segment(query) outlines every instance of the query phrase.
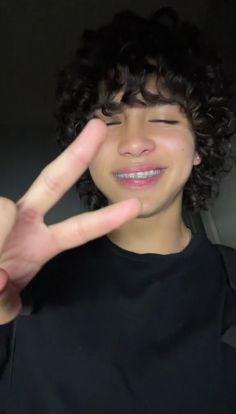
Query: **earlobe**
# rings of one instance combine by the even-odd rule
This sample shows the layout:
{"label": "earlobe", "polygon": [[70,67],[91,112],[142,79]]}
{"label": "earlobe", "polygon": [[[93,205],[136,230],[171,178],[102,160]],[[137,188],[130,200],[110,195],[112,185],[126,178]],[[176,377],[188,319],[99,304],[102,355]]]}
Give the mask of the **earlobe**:
{"label": "earlobe", "polygon": [[194,164],[195,166],[200,164],[202,160],[198,153],[196,153],[194,159]]}

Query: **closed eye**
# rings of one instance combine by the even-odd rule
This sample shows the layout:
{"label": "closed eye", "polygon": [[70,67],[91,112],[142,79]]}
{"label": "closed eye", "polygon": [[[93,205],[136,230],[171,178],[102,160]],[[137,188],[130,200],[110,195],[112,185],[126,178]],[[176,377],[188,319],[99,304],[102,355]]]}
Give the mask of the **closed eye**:
{"label": "closed eye", "polygon": [[121,122],[106,122],[107,127],[108,126],[117,125],[121,124]]}
{"label": "closed eye", "polygon": [[108,126],[121,124],[121,122],[117,121],[111,121],[109,122],[105,120],[107,119],[103,119],[105,118],[95,113],[94,116],[94,118],[99,119],[100,119]]}
{"label": "closed eye", "polygon": [[149,122],[156,123],[164,123],[173,125],[174,124],[178,124],[179,122],[175,120],[168,120],[162,119],[164,120],[160,119],[151,119],[153,120],[149,120]]}

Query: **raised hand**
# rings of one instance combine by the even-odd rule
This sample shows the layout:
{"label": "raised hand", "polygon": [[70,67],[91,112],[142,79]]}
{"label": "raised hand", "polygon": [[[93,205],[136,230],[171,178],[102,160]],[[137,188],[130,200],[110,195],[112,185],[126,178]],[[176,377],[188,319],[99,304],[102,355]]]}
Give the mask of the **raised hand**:
{"label": "raised hand", "polygon": [[92,212],[86,212],[70,218],[60,223],[48,226],[44,222],[45,215],[80,177],[82,173],[86,170],[102,144],[106,136],[106,126],[102,121],[95,119],[89,122],[79,136],[61,155],[45,167],[24,195],[17,203],[5,198],[0,198],[0,325],[9,322],[19,314],[21,307],[20,291],[29,283],[47,261],[64,250],[79,246],[87,242],[110,232],[138,215],[141,211],[142,205],[138,199],[132,198]]}

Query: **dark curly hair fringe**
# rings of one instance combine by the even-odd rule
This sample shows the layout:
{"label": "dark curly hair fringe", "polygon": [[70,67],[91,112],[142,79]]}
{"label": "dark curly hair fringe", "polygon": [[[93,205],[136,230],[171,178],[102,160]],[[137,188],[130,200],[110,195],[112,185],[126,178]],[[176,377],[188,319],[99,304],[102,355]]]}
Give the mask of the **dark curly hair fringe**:
{"label": "dark curly hair fringe", "polygon": [[[126,87],[121,101],[131,105],[135,104],[137,94],[141,93],[147,105],[162,101],[177,102],[188,117],[194,133],[196,150],[202,159],[201,164],[193,168],[191,175],[184,188],[183,197],[183,209],[197,214],[200,210],[207,210],[212,202],[219,195],[219,186],[222,176],[231,171],[236,159],[232,138],[235,130],[235,117],[229,83],[222,68],[221,60],[207,43],[198,29],[188,22],[181,22],[177,14],[173,9],[163,8],[147,19],[139,17],[129,10],[116,14],[111,24],[96,30],[86,30],[82,37],[82,44],[73,60],[59,75],[56,94],[57,102],[56,118],[57,122],[57,139],[63,149],[71,143],[93,116],[96,109],[100,107],[107,116],[112,112],[112,107],[107,105],[121,88]],[[80,198],[91,211],[108,205],[108,201],[96,186],[88,169],[81,177],[76,185]],[[152,94],[145,89],[146,79],[152,74],[156,75],[158,90],[156,94]]]}

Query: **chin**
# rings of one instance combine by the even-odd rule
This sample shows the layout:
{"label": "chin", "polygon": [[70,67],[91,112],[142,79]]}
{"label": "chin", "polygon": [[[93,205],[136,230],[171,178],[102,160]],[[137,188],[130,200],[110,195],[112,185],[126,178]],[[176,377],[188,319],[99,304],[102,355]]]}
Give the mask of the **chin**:
{"label": "chin", "polygon": [[143,206],[142,212],[135,218],[135,220],[137,219],[154,218],[160,214],[163,210],[162,206],[154,207],[154,208],[146,206],[145,207],[145,203]]}
{"label": "chin", "polygon": [[146,211],[144,210],[143,212],[136,217],[136,219],[141,219],[150,218],[154,217],[153,218],[158,215],[159,211]]}

